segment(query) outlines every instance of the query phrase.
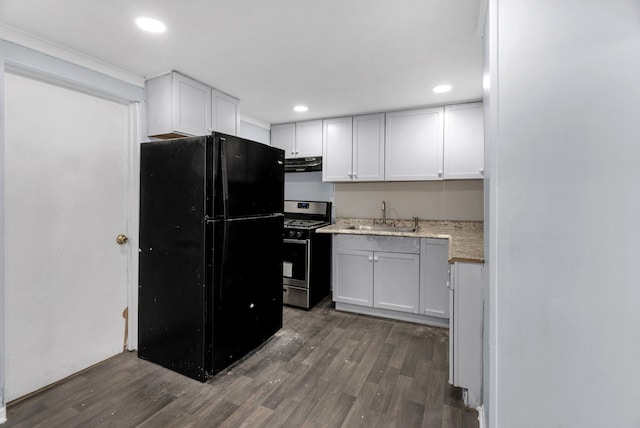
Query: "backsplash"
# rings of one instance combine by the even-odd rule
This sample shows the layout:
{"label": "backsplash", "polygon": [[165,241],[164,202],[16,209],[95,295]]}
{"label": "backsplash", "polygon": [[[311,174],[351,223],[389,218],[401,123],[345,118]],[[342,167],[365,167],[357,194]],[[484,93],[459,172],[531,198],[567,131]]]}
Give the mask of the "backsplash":
{"label": "backsplash", "polygon": [[381,208],[382,200],[386,203],[387,215],[388,219],[410,219],[415,216],[425,220],[483,221],[483,180],[475,180],[400,182],[336,183],[322,182],[322,172],[285,173],[285,199],[327,201],[334,202],[332,217],[371,218],[381,218],[382,214]]}
{"label": "backsplash", "polygon": [[438,220],[483,221],[483,180],[461,180],[456,181],[389,182],[369,183],[340,183],[335,185],[335,217],[374,218],[381,218],[382,214],[381,206],[383,199],[386,203],[387,219],[410,219],[415,216],[421,219]]}
{"label": "backsplash", "polygon": [[[322,171],[316,171],[314,172],[305,172],[285,173],[285,200],[329,201],[334,203],[335,199],[335,188],[334,183],[322,182]],[[332,208],[332,219],[335,219],[335,204]]]}

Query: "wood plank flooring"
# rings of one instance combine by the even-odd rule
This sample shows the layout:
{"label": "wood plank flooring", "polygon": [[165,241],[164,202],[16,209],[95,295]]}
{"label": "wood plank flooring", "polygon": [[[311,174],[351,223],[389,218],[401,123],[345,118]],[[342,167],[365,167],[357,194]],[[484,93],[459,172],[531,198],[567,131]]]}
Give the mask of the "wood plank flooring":
{"label": "wood plank flooring", "polygon": [[135,352],[126,352],[60,382],[30,397],[8,405],[6,427],[182,427],[402,427],[457,428],[478,427],[477,411],[463,407],[460,390],[448,385],[448,330],[439,328],[337,312],[328,298],[309,312],[285,306],[283,328],[266,344],[232,367],[202,384],[138,358]]}

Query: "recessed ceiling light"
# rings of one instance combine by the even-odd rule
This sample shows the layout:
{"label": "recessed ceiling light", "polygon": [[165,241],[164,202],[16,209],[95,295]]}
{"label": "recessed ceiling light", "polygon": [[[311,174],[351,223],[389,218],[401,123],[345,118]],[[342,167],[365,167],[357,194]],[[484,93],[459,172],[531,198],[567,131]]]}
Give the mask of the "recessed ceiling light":
{"label": "recessed ceiling light", "polygon": [[299,105],[297,106],[295,106],[294,109],[297,112],[304,112],[308,111],[308,107],[307,106]]}
{"label": "recessed ceiling light", "polygon": [[160,33],[165,32],[166,28],[165,24],[158,20],[152,18],[146,17],[140,17],[136,19],[136,23],[139,27],[145,31],[155,33]]}
{"label": "recessed ceiling light", "polygon": [[451,91],[452,87],[452,86],[447,84],[443,84],[441,85],[436,86],[431,90],[435,93],[445,93]]}

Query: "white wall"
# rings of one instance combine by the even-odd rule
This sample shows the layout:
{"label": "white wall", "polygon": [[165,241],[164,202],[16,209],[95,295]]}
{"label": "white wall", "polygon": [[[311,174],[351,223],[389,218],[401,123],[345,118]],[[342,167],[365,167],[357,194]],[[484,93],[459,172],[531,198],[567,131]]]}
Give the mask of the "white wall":
{"label": "white wall", "polygon": [[240,126],[238,136],[240,137],[270,145],[270,129],[255,124],[244,120],[240,120]]}
{"label": "white wall", "polygon": [[285,173],[285,199],[292,200],[327,201],[334,202],[334,183],[322,182],[322,173],[319,171],[311,172],[297,172]]}
{"label": "white wall", "polygon": [[483,180],[461,180],[457,181],[388,182],[356,183],[336,183],[336,217],[343,217],[380,218],[382,214],[381,208],[382,200],[386,202],[387,217],[393,219],[410,219],[415,216],[422,219],[441,220],[460,220],[483,221]]}
{"label": "white wall", "polygon": [[498,40],[490,45],[495,56],[498,87],[491,87],[492,114],[498,125],[492,132],[490,171],[490,227],[490,283],[491,317],[496,320],[485,340],[495,343],[489,370],[490,427],[639,427],[637,380],[640,376],[640,281],[638,271],[640,226],[640,4],[637,0],[586,1],[581,0],[491,1],[492,29]]}

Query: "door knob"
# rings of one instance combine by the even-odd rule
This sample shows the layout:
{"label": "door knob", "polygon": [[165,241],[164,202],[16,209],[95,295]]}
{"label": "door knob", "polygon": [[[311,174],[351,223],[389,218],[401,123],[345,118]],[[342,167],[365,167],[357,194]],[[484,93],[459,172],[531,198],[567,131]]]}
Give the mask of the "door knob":
{"label": "door knob", "polygon": [[123,234],[119,234],[116,239],[116,242],[120,245],[126,244],[128,242],[128,238],[127,236]]}

